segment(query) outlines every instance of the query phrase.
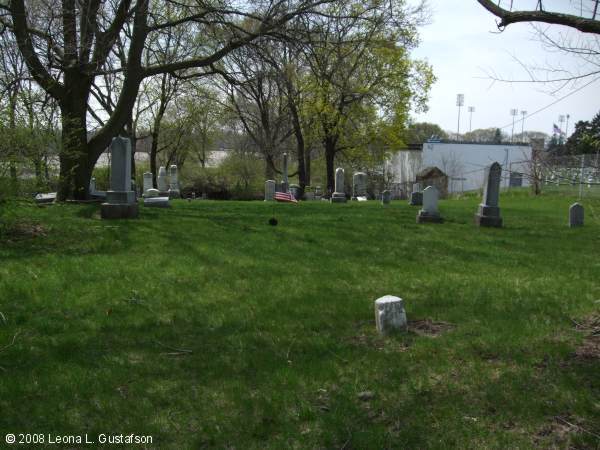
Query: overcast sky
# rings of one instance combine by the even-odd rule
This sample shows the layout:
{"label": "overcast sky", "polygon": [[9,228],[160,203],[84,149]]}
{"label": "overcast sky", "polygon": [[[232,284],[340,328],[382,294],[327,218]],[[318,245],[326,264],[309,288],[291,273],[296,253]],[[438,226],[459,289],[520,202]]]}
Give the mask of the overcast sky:
{"label": "overcast sky", "polygon": [[[582,61],[550,51],[536,39],[536,32],[530,24],[514,24],[507,27],[502,33],[498,33],[495,17],[489,13],[474,0],[429,0],[433,15],[433,23],[421,29],[422,43],[413,55],[430,63],[438,80],[432,88],[428,112],[415,115],[415,120],[437,123],[444,129],[456,132],[458,111],[456,104],[456,96],[459,92],[465,95],[465,105],[461,110],[460,132],[469,131],[469,119],[468,106],[476,107],[472,119],[472,128],[500,127],[512,123],[511,109],[525,110],[532,113],[570,94],[567,98],[525,120],[525,130],[541,131],[551,134],[553,123],[558,124],[558,116],[570,114],[569,135],[577,120],[590,120],[600,109],[600,79],[585,87],[594,78],[587,78],[552,95],[550,85],[492,82],[490,74],[513,80],[528,79],[528,74],[519,62],[540,67],[560,67],[576,72],[581,70]],[[554,35],[568,33],[571,39],[590,39],[587,35],[558,26],[552,26],[549,31]],[[521,132],[521,125],[518,121],[514,133]],[[510,134],[512,124],[502,130]],[[525,6],[528,1],[520,1],[514,3]]]}

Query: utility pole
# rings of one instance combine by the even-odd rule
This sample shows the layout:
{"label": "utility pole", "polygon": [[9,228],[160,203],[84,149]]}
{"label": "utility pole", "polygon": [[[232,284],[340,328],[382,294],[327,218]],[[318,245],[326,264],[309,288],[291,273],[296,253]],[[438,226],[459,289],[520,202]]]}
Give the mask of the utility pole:
{"label": "utility pole", "polygon": [[458,108],[458,113],[457,134],[457,138],[456,136],[457,141],[459,140],[460,130],[460,116],[461,108],[464,104],[464,94],[457,94],[457,97],[456,104]]}
{"label": "utility pole", "polygon": [[522,116],[522,129],[521,138],[522,142],[525,142],[524,131],[524,126],[525,118],[527,114],[527,111],[523,110],[520,111],[520,112]]}
{"label": "utility pole", "polygon": [[469,124],[470,124],[469,128],[469,132],[473,131],[472,130],[472,116],[474,111],[475,113],[475,108],[474,106],[470,106],[468,107],[468,111],[470,114],[470,119]]}
{"label": "utility pole", "polygon": [[515,118],[518,113],[518,110],[516,109],[511,109],[510,112],[510,114],[513,118],[512,128],[511,137],[511,143],[513,143],[514,137]]}

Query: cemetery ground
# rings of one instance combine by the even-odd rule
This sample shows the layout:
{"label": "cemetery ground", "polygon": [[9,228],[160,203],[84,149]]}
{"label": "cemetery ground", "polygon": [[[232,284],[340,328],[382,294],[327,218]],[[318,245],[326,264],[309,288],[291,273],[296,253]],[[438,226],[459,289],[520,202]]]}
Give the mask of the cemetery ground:
{"label": "cemetery ground", "polygon": [[[297,205],[253,202],[174,201],[171,210],[140,208],[140,219],[127,221],[100,221],[97,205],[56,204],[42,209],[28,202],[5,204],[8,219],[0,241],[0,440],[7,433],[41,433],[59,435],[138,434],[154,437],[148,448],[577,448],[600,449],[600,199],[586,201],[586,226],[567,228],[568,206],[576,200],[570,195],[549,194],[534,198],[524,191],[501,196],[504,229],[475,228],[473,221],[480,195],[439,201],[444,224],[415,224],[417,209],[400,200],[385,208],[378,202],[338,204],[308,202]],[[376,335],[373,301],[386,293],[404,298],[410,326],[407,332],[387,337]],[[279,222],[277,226],[267,224],[273,215]]]}

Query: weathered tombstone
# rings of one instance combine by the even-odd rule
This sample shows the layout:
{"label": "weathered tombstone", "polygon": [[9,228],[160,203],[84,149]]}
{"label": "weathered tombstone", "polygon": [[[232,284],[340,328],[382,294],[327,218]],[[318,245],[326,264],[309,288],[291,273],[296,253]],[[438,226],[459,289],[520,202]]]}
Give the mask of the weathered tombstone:
{"label": "weathered tombstone", "polygon": [[150,197],[144,198],[143,205],[144,203],[144,207],[146,207],[169,208],[170,206],[169,197],[164,196],[162,197]]}
{"label": "weathered tombstone", "polygon": [[351,200],[358,201],[358,197],[367,197],[367,174],[363,172],[357,172],[353,174],[353,192]]}
{"label": "weathered tombstone", "polygon": [[335,174],[335,192],[332,194],[330,202],[334,203],[344,203],[347,201],[344,189],[344,168],[337,168]]}
{"label": "weathered tombstone", "polygon": [[153,187],[153,174],[149,172],[145,172],[143,175],[143,193],[142,195],[144,198],[149,196],[147,192],[151,189],[155,189]]}
{"label": "weathered tombstone", "polygon": [[181,197],[179,186],[178,177],[178,171],[176,165],[170,165],[170,178],[168,195],[170,199],[179,198]]}
{"label": "weathered tombstone", "polygon": [[384,205],[389,205],[391,200],[391,193],[389,190],[385,190],[382,192],[381,199],[381,203]]}
{"label": "weathered tombstone", "polygon": [[509,182],[509,186],[512,187],[522,187],[523,185],[523,174],[518,172],[510,172]]}
{"label": "weathered tombstone", "polygon": [[36,204],[41,204],[52,203],[56,200],[57,196],[56,192],[52,193],[38,193],[34,198]]}
{"label": "weathered tombstone", "polygon": [[475,215],[475,221],[478,226],[493,227],[502,227],[502,219],[500,215],[499,200],[501,177],[502,170],[501,166],[497,161],[485,168],[485,176],[483,200],[479,207],[478,211]]}
{"label": "weathered tombstone", "polygon": [[273,180],[266,180],[265,183],[265,196],[264,201],[274,201],[274,198],[276,190],[276,182]]}
{"label": "weathered tombstone", "polygon": [[131,189],[134,193],[135,198],[136,202],[138,198],[137,188],[137,185],[134,178],[133,180],[132,178],[131,183]]}
{"label": "weathered tombstone", "polygon": [[106,199],[106,191],[98,191],[97,188],[96,184],[96,180],[93,176],[90,181],[89,192],[90,197],[93,199]]}
{"label": "weathered tombstone", "polygon": [[380,298],[375,301],[375,319],[377,330],[380,334],[386,335],[396,331],[406,330],[407,326],[407,318],[402,299],[391,295],[387,295]]}
{"label": "weathered tombstone", "polygon": [[110,190],[107,193],[106,203],[101,204],[101,218],[106,219],[133,218],[138,217],[138,204],[135,198],[135,192],[131,190],[131,145],[129,139],[120,137],[114,137],[110,145],[111,155]]}
{"label": "weathered tombstone", "polygon": [[285,192],[287,193],[289,188],[288,171],[288,157],[287,153],[283,153],[283,161],[282,178],[283,176],[282,183],[281,192]]}
{"label": "weathered tombstone", "polygon": [[417,223],[443,223],[443,218],[439,215],[438,204],[439,192],[435,186],[428,186],[423,192],[423,207],[419,212],[417,216]]}
{"label": "weathered tombstone", "polygon": [[578,227],[584,225],[584,207],[580,204],[576,202],[570,206],[569,211],[569,227]]}
{"label": "weathered tombstone", "polygon": [[144,198],[152,198],[159,197],[160,195],[160,191],[159,193],[158,189],[150,188],[152,189],[148,189]]}
{"label": "weathered tombstone", "polygon": [[412,206],[421,206],[422,204],[423,199],[423,195],[421,191],[421,187],[420,183],[414,183],[412,188],[412,192],[410,197],[409,204]]}
{"label": "weathered tombstone", "polygon": [[295,184],[290,184],[289,187],[289,191],[294,197],[296,199],[300,200],[301,195],[300,194],[301,190],[299,185]]}
{"label": "weathered tombstone", "polygon": [[317,200],[317,201],[322,199],[322,190],[321,186],[316,186],[315,188],[314,195],[314,199]]}
{"label": "weathered tombstone", "polygon": [[161,166],[158,173],[157,180],[157,188],[159,191],[161,196],[162,195],[168,195],[167,173],[165,167]]}

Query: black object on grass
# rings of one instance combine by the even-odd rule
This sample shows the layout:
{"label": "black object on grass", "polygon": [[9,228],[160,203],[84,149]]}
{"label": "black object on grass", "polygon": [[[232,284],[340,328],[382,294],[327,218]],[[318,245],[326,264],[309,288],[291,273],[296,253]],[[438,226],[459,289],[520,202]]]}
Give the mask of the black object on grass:
{"label": "black object on grass", "polygon": [[269,219],[269,224],[272,226],[276,226],[278,223],[277,219],[273,217]]}

